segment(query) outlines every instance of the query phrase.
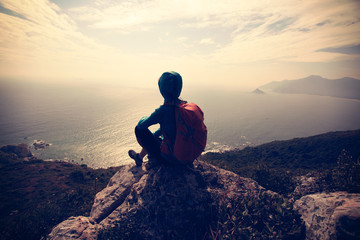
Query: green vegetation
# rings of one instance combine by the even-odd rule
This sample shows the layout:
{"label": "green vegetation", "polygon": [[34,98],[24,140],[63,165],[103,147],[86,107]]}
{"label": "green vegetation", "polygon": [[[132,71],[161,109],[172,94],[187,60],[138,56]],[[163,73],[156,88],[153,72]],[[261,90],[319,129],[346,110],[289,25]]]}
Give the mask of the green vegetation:
{"label": "green vegetation", "polygon": [[325,172],[322,176],[321,180],[324,182],[329,182],[332,184],[326,184],[327,191],[344,191],[356,193],[360,193],[360,158],[358,157],[356,161],[353,157],[348,154],[344,149],[338,157],[337,166],[330,170]]}
{"label": "green vegetation", "polygon": [[[22,161],[18,160],[11,163],[12,159],[8,159],[8,163],[0,168],[0,239],[9,239],[13,240],[22,239],[40,239],[48,234],[55,225],[71,216],[84,215],[89,215],[95,194],[106,186],[109,180],[119,168],[101,169],[93,169],[89,168],[85,165],[81,166],[64,162],[51,162],[39,160],[27,161]],[[6,156],[2,154],[2,159],[5,160]]]}
{"label": "green vegetation", "polygon": [[142,239],[141,235],[139,231],[140,230],[138,224],[135,223],[137,222],[133,220],[134,218],[130,216],[129,218],[130,220],[128,221],[122,220],[116,223],[114,227],[114,228],[104,230],[100,231],[98,236],[98,240],[121,240],[123,239],[140,240]]}
{"label": "green vegetation", "polygon": [[299,216],[292,208],[293,201],[301,197],[301,193],[294,194],[294,190],[298,185],[296,176],[307,175],[316,176],[317,180],[313,188],[317,191],[337,191],[360,192],[360,130],[344,132],[330,133],[307,138],[302,138],[285,141],[277,141],[255,147],[248,147],[243,150],[239,150],[220,153],[208,153],[201,158],[206,161],[225,169],[238,173],[239,175],[252,178],[265,188],[281,194],[269,201],[262,197],[249,202],[238,199],[218,218],[216,227],[213,227],[208,235],[209,239],[304,239],[304,227],[300,220]]}
{"label": "green vegetation", "polygon": [[261,185],[268,189],[285,195],[291,194],[297,185],[295,177],[307,174],[312,174],[318,177],[321,183],[318,187],[320,191],[343,190],[353,192],[360,192],[359,184],[360,134],[360,130],[355,131],[333,132],[306,138],[300,138],[284,141],[276,141],[258,146],[254,147],[248,147],[242,150],[237,150],[221,153],[206,153],[201,159],[219,167],[235,172],[241,176],[253,178]]}
{"label": "green vegetation", "polygon": [[216,225],[211,228],[210,232],[206,234],[206,239],[232,239],[236,240],[261,239],[305,239],[305,229],[299,216],[292,208],[292,203],[280,195],[275,195],[270,198],[263,193],[257,198],[250,201],[242,199],[237,199],[232,202],[230,206],[226,206],[222,210]]}
{"label": "green vegetation", "polygon": [[[314,188],[318,191],[335,191],[344,190],[350,192],[360,192],[360,130],[353,131],[329,133],[307,138],[301,138],[285,141],[277,141],[255,147],[248,147],[243,150],[239,150],[222,153],[208,153],[203,156],[203,160],[225,169],[230,170],[244,177],[251,177],[264,187],[280,194],[267,199],[262,195],[250,202],[243,199],[234,199],[231,203],[222,207],[220,216],[214,216],[210,214],[211,224],[203,239],[304,239],[304,227],[297,213],[292,210],[292,202],[303,195],[293,194],[294,190],[298,184],[296,177],[306,175],[315,176],[317,180]],[[95,194],[105,187],[110,178],[120,168],[95,169],[63,162],[48,162],[40,160],[24,161],[3,154],[0,150],[0,239],[40,239],[48,234],[55,225],[71,216],[83,215],[88,216]],[[135,221],[118,222],[117,227],[100,233],[99,239],[140,239],[138,226]],[[184,237],[181,232],[174,232],[172,236]]]}

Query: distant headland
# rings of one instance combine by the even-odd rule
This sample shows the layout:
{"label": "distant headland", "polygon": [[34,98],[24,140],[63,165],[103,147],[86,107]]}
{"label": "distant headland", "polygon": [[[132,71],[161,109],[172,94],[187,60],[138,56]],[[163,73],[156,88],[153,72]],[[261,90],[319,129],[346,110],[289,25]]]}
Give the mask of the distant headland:
{"label": "distant headland", "polygon": [[297,94],[305,94],[327,96],[343,98],[356,99],[360,99],[360,80],[354,78],[346,77],[338,79],[327,79],[316,75],[312,75],[305,78],[293,80],[275,81],[269,83],[259,87],[258,89],[262,91],[268,91],[280,93]]}

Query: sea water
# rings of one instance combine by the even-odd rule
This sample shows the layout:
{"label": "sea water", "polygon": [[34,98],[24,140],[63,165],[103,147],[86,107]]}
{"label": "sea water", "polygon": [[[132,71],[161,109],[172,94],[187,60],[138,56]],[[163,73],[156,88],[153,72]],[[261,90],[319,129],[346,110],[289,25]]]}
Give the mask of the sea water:
{"label": "sea water", "polygon": [[[134,134],[134,129],[141,116],[147,116],[162,104],[163,99],[157,89],[149,89],[101,86],[73,86],[12,82],[0,84],[0,145],[25,143],[32,145],[35,140],[42,140],[51,145],[43,149],[31,149],[36,156],[43,159],[53,159],[73,162],[97,168],[124,165],[132,161],[127,154],[128,149],[140,150]],[[280,94],[268,93],[261,95],[249,92],[184,89],[182,96],[185,100],[197,103],[204,112],[206,124],[208,128],[208,143],[206,151],[220,151],[257,145],[275,140],[282,140],[319,134],[331,131],[351,130],[360,128],[360,101],[356,100],[318,96],[294,94]],[[156,130],[159,126],[153,126],[150,130]]]}

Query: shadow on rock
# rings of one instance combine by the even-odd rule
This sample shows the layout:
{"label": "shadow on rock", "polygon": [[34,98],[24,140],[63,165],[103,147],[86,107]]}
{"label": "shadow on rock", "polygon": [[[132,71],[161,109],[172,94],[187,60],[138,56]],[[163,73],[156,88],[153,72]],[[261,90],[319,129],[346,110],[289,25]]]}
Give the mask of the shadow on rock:
{"label": "shadow on rock", "polygon": [[127,214],[122,216],[116,223],[117,227],[99,237],[99,239],[105,239],[116,236],[116,239],[128,238],[135,239],[202,239],[216,216],[216,206],[211,195],[207,190],[207,185],[203,177],[200,172],[193,168],[178,166],[160,166],[149,171],[146,177],[142,178],[138,183],[134,185],[127,198],[129,206],[139,206],[129,209]]}
{"label": "shadow on rock", "polygon": [[210,226],[216,225],[219,216],[224,215],[224,210],[238,199],[249,200],[256,198],[261,194],[270,198],[276,194],[261,187],[254,180],[241,177],[233,173],[213,166],[201,161],[194,161],[194,167],[174,166],[158,166],[146,171],[142,168],[138,168],[133,164],[125,166],[112,177],[106,188],[97,194],[89,217],[72,217],[56,226],[49,235],[49,239],[66,239],[70,238],[83,239],[162,239],[209,239]]}

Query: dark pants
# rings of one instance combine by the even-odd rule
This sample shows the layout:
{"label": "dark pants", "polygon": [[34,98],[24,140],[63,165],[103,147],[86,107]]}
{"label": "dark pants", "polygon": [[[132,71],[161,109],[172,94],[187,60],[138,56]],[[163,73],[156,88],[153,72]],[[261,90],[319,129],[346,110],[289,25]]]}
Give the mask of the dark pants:
{"label": "dark pants", "polygon": [[157,138],[153,135],[149,129],[142,130],[137,127],[135,129],[135,133],[138,143],[147,151],[148,155],[155,158],[159,161],[163,163],[164,163],[168,162],[161,156],[160,145],[161,147],[161,140]]}

